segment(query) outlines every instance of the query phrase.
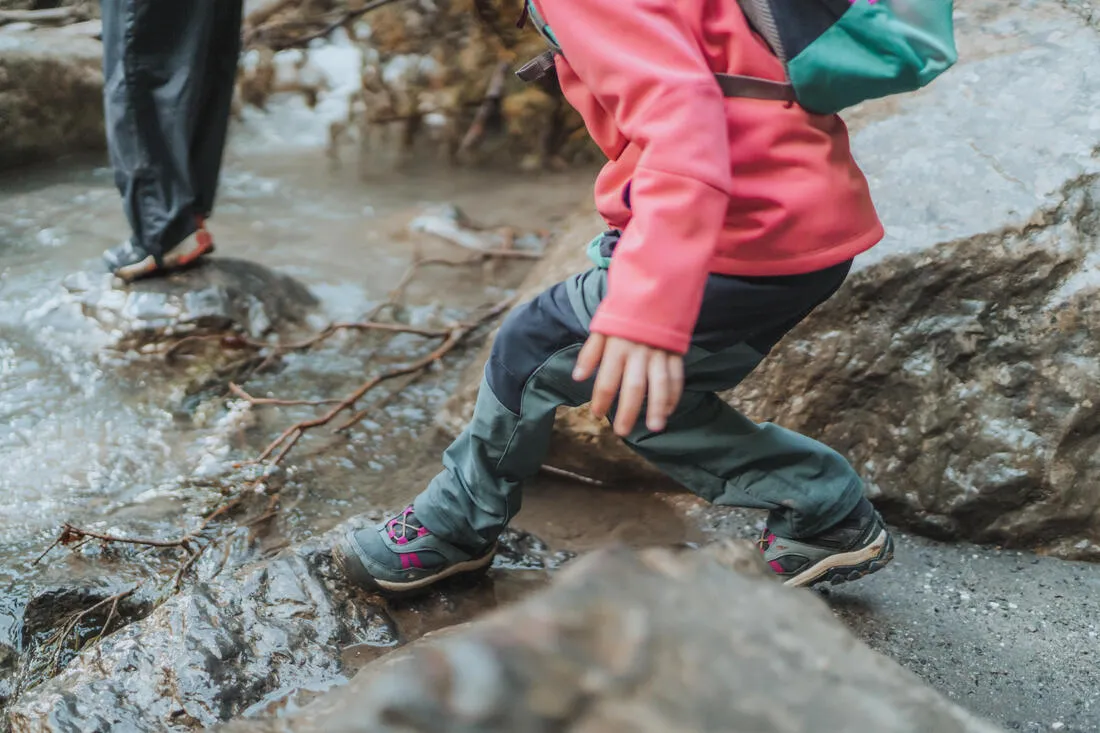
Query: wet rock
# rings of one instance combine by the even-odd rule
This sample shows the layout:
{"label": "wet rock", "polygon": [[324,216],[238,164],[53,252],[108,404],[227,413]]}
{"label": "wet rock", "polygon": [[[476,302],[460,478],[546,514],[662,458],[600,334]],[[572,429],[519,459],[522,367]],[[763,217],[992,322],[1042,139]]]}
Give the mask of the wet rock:
{"label": "wet rock", "polygon": [[338,676],[339,647],[356,636],[383,644],[392,643],[392,631],[384,614],[372,605],[355,603],[331,581],[334,573],[325,554],[314,549],[290,552],[270,562],[240,570],[169,600],[149,617],[106,638],[96,649],[84,653],[58,677],[24,694],[9,713],[15,731],[148,730],[190,730],[231,716],[271,694],[288,693],[301,684]]}
{"label": "wet rock", "polygon": [[1096,450],[1100,443],[1098,350],[1090,335],[1100,324],[1093,267],[1100,230],[1100,177],[1085,177],[1066,188],[1064,204],[1035,218],[1026,228],[941,245],[931,257],[890,259],[857,273],[844,294],[792,335],[737,396],[744,409],[758,417],[774,420],[819,437],[848,455],[867,478],[871,494],[890,517],[930,535],[1047,549],[1065,557],[1100,560],[1100,493],[1096,489]]}
{"label": "wet rock", "polygon": [[[1057,70],[1070,61],[1100,64],[1100,34],[1056,6],[1014,6],[972,2],[960,33],[970,37],[970,61],[889,118],[867,125],[856,138],[856,151],[870,174],[889,237],[862,259],[846,290],[791,335],[737,395],[742,406],[759,419],[772,419],[819,437],[851,457],[890,516],[929,534],[1047,549],[1066,557],[1100,559],[1100,494],[1095,456],[1100,437],[1097,346],[1093,336],[1100,322],[1095,264],[1100,254],[1100,123],[1095,106],[1100,80],[1095,74],[1066,79]],[[1003,133],[989,135],[987,120],[1013,120]]]}
{"label": "wet rock", "polygon": [[8,704],[16,692],[16,677],[19,659],[18,650],[4,643],[0,643],[0,711]]}
{"label": "wet rock", "polygon": [[865,647],[838,623],[824,603],[805,591],[790,591],[767,575],[753,546],[729,543],[706,553],[611,549],[594,552],[561,573],[548,590],[464,628],[426,639],[368,666],[348,685],[283,720],[226,725],[225,732],[304,733],[318,731],[532,733],[550,731],[756,731],[760,733],[867,730],[898,732],[979,733],[997,730],[952,704],[892,662]]}
{"label": "wet rock", "polygon": [[37,29],[28,31],[0,33],[0,170],[39,160],[45,160],[76,152],[104,149],[106,145],[102,107],[101,47],[98,42],[57,29]]}
{"label": "wet rock", "polygon": [[[33,645],[59,629],[74,615],[101,605],[104,601],[115,597],[128,589],[121,584],[105,581],[98,583],[87,583],[77,586],[59,585],[38,589],[24,608],[22,628],[22,643],[24,647]],[[142,598],[122,600],[118,611],[124,617],[140,614],[144,604]],[[105,622],[108,608],[104,608],[101,621]]]}
{"label": "wet rock", "polygon": [[[851,458],[889,518],[927,534],[1041,549],[1066,557],[1100,560],[1100,469],[1094,457],[1100,441],[1098,351],[1094,334],[1100,325],[1095,268],[1100,255],[1100,121],[1095,108],[1100,76],[1062,74],[1064,64],[1100,65],[1100,34],[1059,5],[1014,5],[978,0],[960,5],[959,32],[963,62],[925,92],[853,110],[855,152],[871,182],[888,234],[884,242],[859,259],[844,290],[785,339],[761,368],[727,399],[756,419],[775,421],[823,440]],[[657,475],[583,409],[565,412],[556,427],[556,464],[602,479]],[[440,422],[454,432],[467,420],[478,376],[471,374],[469,386],[451,401]],[[553,245],[574,269],[584,268],[583,236],[570,234],[571,241]],[[535,275],[525,292],[532,295],[548,283]],[[993,136],[991,121],[1013,121]]]}
{"label": "wet rock", "polygon": [[48,678],[75,658],[80,650],[97,639],[148,615],[156,605],[149,589],[105,578],[69,585],[55,585],[37,589],[24,608],[21,632],[21,653],[14,655],[8,681],[10,688],[8,695],[0,695],[0,702],[5,704],[21,690],[39,683]]}
{"label": "wet rock", "polygon": [[[333,563],[328,550],[341,528],[309,544],[288,550],[273,559],[236,568],[222,568],[218,550],[205,554],[197,572],[204,581],[165,602],[149,616],[113,634],[83,652],[59,676],[22,694],[8,711],[15,732],[77,733],[89,730],[194,731],[237,716],[263,714],[308,698],[311,692],[345,680],[340,656],[346,646],[384,650],[407,639],[378,599],[349,590]],[[491,575],[512,568],[546,571],[569,559],[521,532],[508,532]]]}
{"label": "wet rock", "polygon": [[296,280],[253,262],[223,258],[212,258],[201,266],[164,277],[145,280],[123,286],[109,274],[78,273],[67,280],[65,286],[72,299],[79,304],[85,315],[111,334],[117,348],[139,350],[197,334],[238,333],[257,340],[275,332],[285,334],[297,327],[304,326],[317,301],[307,288]]}

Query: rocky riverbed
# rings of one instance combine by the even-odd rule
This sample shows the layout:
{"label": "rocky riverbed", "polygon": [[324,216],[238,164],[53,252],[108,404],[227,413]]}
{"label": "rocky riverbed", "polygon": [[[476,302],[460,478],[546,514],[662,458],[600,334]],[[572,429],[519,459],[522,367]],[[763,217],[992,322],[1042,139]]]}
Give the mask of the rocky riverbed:
{"label": "rocky riverbed", "polygon": [[[323,412],[367,378],[420,359],[456,326],[513,293],[523,295],[584,265],[581,247],[600,223],[584,208],[591,172],[527,175],[435,169],[367,176],[322,154],[336,110],[354,94],[334,73],[358,69],[356,52],[340,42],[310,55],[333,87],[311,116],[296,91],[238,119],[214,228],[220,247],[215,265],[125,290],[104,278],[95,257],[125,231],[109,172],[99,158],[16,172],[0,182],[0,409],[5,417],[0,444],[0,709],[12,731],[193,731],[231,723],[229,730],[370,730],[728,730],[735,720],[744,730],[1069,731],[1100,731],[1100,571],[1095,561],[1099,499],[1093,483],[1094,300],[1100,134],[1096,17],[1085,4],[958,2],[963,63],[928,92],[852,112],[856,153],[872,181],[890,237],[859,264],[846,290],[778,348],[769,363],[731,398],[750,411],[823,437],[856,459],[878,504],[900,528],[896,563],[863,583],[813,593],[786,591],[762,576],[752,546],[724,542],[755,535],[759,515],[708,508],[629,460],[582,410],[563,416],[553,460],[604,485],[549,476],[535,481],[491,571],[416,599],[392,603],[347,589],[327,553],[333,536],[405,503],[437,469],[440,449],[466,416],[489,323],[415,381],[395,380],[358,403],[367,413],[347,431],[312,430],[272,472],[246,464],[289,426]],[[414,258],[466,259],[477,245],[546,251],[546,258],[421,268],[387,309]],[[281,348],[373,313],[404,333],[339,329],[309,348]],[[474,230],[453,215],[453,203],[485,228]],[[161,543],[136,546],[79,532]]]}
{"label": "rocky riverbed", "polygon": [[[87,544],[76,553],[58,547],[36,566],[32,564],[60,533],[64,522],[114,536],[171,539],[183,536],[255,474],[235,472],[234,463],[253,458],[286,426],[318,411],[309,405],[250,408],[227,390],[237,381],[257,395],[302,400],[341,398],[373,373],[420,358],[439,343],[412,335],[338,333],[315,349],[288,352],[267,365],[263,343],[306,339],[329,323],[359,321],[384,301],[417,256],[463,260],[474,254],[437,236],[461,230],[447,214],[455,203],[484,226],[514,226],[516,247],[539,246],[540,233],[574,210],[587,173],[535,176],[459,174],[444,182],[430,176],[392,178],[385,190],[360,183],[350,169],[331,170],[323,154],[288,146],[280,156],[256,154],[271,130],[238,126],[214,227],[220,253],[212,265],[123,290],[111,282],[96,259],[125,229],[109,173],[98,159],[21,172],[0,185],[0,244],[3,248],[0,401],[4,415],[0,581],[0,705],[71,661],[78,646],[97,638],[111,603],[89,613],[58,646],[54,637],[78,613],[140,585],[142,589],[120,600],[111,629],[147,615],[167,596],[187,551]],[[248,522],[264,514],[270,492],[281,491],[284,503],[275,520],[234,532],[229,522],[203,537],[219,542],[187,576],[203,578],[254,562],[324,531],[348,516],[391,505],[393,493],[431,470],[431,460],[416,444],[472,353],[460,347],[421,381],[372,395],[359,406],[377,409],[343,436],[328,433],[303,441],[297,458],[242,504],[236,520]],[[529,265],[503,262],[475,266],[425,267],[409,282],[401,305],[384,316],[414,327],[445,328],[508,296]],[[330,638],[348,642],[353,622],[335,624]],[[339,647],[333,643],[328,667],[338,668]],[[433,222],[434,236],[416,231]]]}

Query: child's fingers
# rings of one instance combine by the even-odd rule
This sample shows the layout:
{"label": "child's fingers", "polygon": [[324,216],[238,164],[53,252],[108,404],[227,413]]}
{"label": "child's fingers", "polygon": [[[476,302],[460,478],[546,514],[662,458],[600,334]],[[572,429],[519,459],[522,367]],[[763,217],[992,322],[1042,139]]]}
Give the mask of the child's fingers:
{"label": "child's fingers", "polygon": [[616,433],[621,437],[627,436],[633,429],[638,420],[646,396],[648,357],[649,351],[644,349],[632,349],[625,352],[626,357],[614,427]]}
{"label": "child's fingers", "polygon": [[599,418],[605,417],[618,394],[623,375],[625,353],[612,349],[601,357],[594,385],[591,406],[592,413]]}
{"label": "child's fingers", "polygon": [[648,362],[648,403],[646,424],[649,430],[656,432],[664,430],[667,418],[671,411],[670,402],[670,395],[672,387],[668,365],[669,360],[666,354],[660,351],[653,351],[649,357]]}
{"label": "child's fingers", "polygon": [[575,381],[584,381],[590,378],[596,371],[601,361],[606,341],[604,336],[594,333],[589,336],[578,355],[577,361],[572,376]]}
{"label": "child's fingers", "polygon": [[668,409],[667,415],[671,415],[678,406],[683,393],[685,381],[683,359],[679,354],[667,354],[667,362],[669,378]]}

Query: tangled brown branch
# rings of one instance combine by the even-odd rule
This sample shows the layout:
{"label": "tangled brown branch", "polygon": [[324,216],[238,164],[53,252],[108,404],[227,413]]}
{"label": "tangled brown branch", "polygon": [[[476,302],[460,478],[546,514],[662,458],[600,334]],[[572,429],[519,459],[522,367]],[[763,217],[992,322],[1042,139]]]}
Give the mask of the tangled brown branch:
{"label": "tangled brown branch", "polygon": [[[228,387],[233,395],[256,406],[334,406],[321,416],[301,421],[283,431],[253,463],[279,464],[307,431],[329,424],[344,412],[351,412],[368,393],[385,383],[405,377],[402,388],[421,378],[432,365],[443,359],[466,340],[480,327],[502,314],[513,303],[511,298],[501,301],[474,319],[445,328],[425,328],[377,320],[383,312],[399,303],[407,287],[423,268],[431,266],[461,267],[501,259],[520,257],[530,259],[539,256],[507,249],[474,250],[470,256],[460,259],[415,257],[385,302],[374,308],[361,322],[335,322],[311,337],[298,341],[274,344],[256,341],[240,336],[195,335],[181,341],[166,351],[166,357],[180,353],[186,344],[217,341],[222,348],[268,351],[268,360],[289,352],[309,350],[337,333],[348,331],[414,335],[443,342],[419,359],[373,376],[344,398],[315,400],[262,398],[251,395],[235,382]],[[209,513],[192,529],[173,539],[161,539],[108,533],[64,523],[58,536],[34,562],[38,563],[59,545],[75,551],[89,542],[183,552],[170,585],[172,592],[179,592],[185,579],[208,550],[226,539],[233,530],[212,537],[206,534],[211,524],[241,505],[250,490],[257,486],[257,480],[247,482]],[[119,604],[143,586],[143,582],[71,615],[44,644],[52,647],[51,668],[56,671],[67,641],[85,619],[107,607],[107,619],[91,643],[95,644],[111,631],[111,626],[119,617]],[[254,527],[273,519],[279,511],[279,495],[269,494],[266,507],[254,518],[242,521],[234,526]],[[369,411],[364,409],[355,412],[334,430],[345,431],[366,417]],[[376,410],[395,395],[395,391],[373,406]],[[223,565],[229,556],[228,543]],[[505,248],[511,244],[506,236]]]}
{"label": "tangled brown branch", "polygon": [[50,658],[49,670],[52,675],[60,669],[60,659],[65,647],[65,641],[77,628],[84,619],[106,606],[110,606],[106,620],[92,643],[96,643],[109,633],[109,627],[118,615],[118,603],[132,595],[141,587],[140,584],[131,588],[101,600],[88,608],[73,614],[51,637],[44,642],[44,646],[53,648],[53,652]]}
{"label": "tangled brown branch", "polygon": [[[303,47],[315,40],[324,38],[341,27],[345,27],[362,16],[374,10],[393,3],[398,0],[373,0],[357,7],[347,7],[335,17],[308,18],[299,20],[279,21],[270,20],[282,7],[278,6],[263,17],[250,18],[249,28],[245,31],[243,39],[245,48],[262,45],[277,51]],[[295,29],[301,29],[297,34],[288,32]]]}
{"label": "tangled brown branch", "polygon": [[503,313],[512,303],[514,299],[510,298],[497,304],[475,321],[453,327],[444,342],[432,352],[409,364],[394,368],[370,378],[325,414],[315,418],[303,420],[289,427],[266,447],[253,463],[261,463],[269,460],[272,465],[279,464],[307,431],[328,424],[345,410],[350,410],[369,392],[387,381],[403,376],[423,371],[447,355],[479,326]]}

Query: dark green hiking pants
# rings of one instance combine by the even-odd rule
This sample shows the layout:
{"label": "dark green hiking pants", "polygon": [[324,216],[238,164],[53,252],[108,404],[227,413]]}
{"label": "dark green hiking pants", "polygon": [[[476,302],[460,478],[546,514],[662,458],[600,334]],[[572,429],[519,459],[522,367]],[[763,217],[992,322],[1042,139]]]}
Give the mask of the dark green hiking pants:
{"label": "dark green hiking pants", "polygon": [[[756,424],[720,399],[715,392],[736,387],[761,361],[782,336],[837,290],[851,268],[849,263],[808,275],[767,278],[710,276],[691,348],[685,357],[685,392],[664,433],[652,433],[640,422],[625,443],[672,478],[714,504],[769,509],[769,527],[780,536],[808,537],[834,525],[853,509],[862,495],[862,482],[848,462],[834,450],[807,437],[771,424]],[[431,531],[460,546],[475,548],[492,541],[521,508],[521,483],[538,472],[548,450],[556,407],[561,405],[580,406],[591,399],[592,382],[576,383],[570,375],[596,309],[606,291],[607,271],[596,268],[557,285],[514,311],[501,327],[488,362],[471,423],[443,455],[444,469],[415,500],[415,514]]]}

